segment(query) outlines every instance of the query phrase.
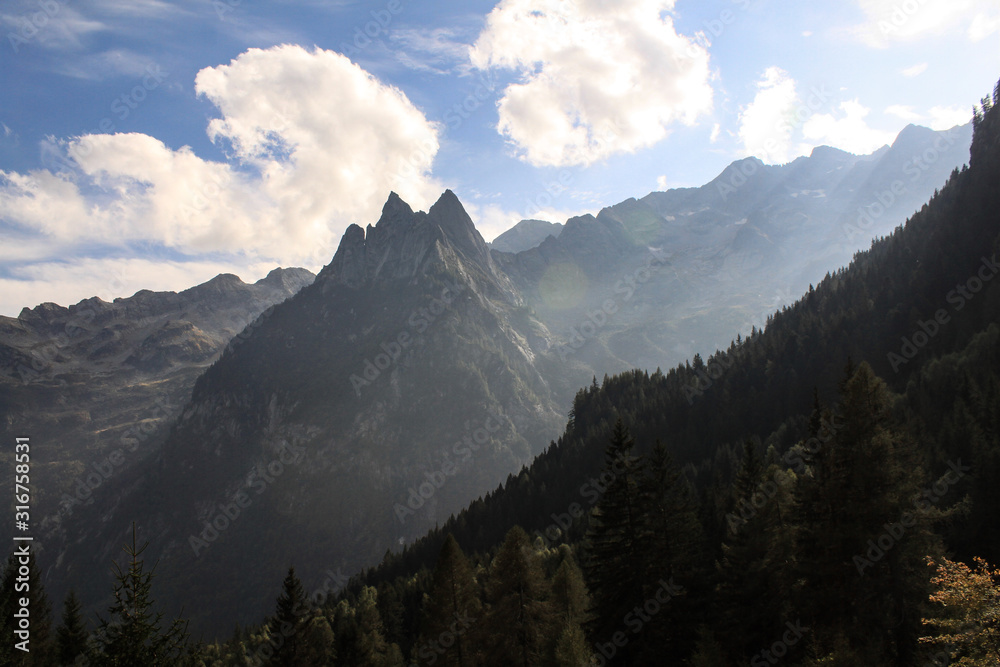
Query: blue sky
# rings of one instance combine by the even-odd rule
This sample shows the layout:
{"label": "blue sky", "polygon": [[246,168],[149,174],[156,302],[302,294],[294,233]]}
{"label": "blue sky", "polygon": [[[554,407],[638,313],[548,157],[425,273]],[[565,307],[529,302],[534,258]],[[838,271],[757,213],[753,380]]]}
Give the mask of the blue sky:
{"label": "blue sky", "polygon": [[558,221],[655,190],[704,184],[734,160],[751,154],[781,164],[824,144],[866,154],[889,142],[908,122],[943,129],[969,121],[972,105],[991,90],[1000,74],[1000,4],[997,0],[859,0],[805,3],[788,0],[532,0],[471,1],[227,0],[7,0],[0,16],[0,315],[49,300],[65,305],[95,295],[108,300],[144,289],[184,289],[226,270],[252,282],[277,265],[318,269],[329,261],[348,223],[374,224],[390,189],[423,210],[446,188],[455,190],[488,240],[526,216]]}

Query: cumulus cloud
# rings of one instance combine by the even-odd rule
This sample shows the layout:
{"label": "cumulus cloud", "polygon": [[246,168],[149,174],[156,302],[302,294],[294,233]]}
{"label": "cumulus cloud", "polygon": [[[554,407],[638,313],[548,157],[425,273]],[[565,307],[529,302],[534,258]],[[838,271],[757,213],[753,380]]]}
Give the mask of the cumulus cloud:
{"label": "cumulus cloud", "polygon": [[800,104],[795,81],[783,70],[777,67],[769,67],[757,85],[757,91],[752,102],[742,109],[739,118],[740,126],[738,135],[743,145],[745,155],[758,157],[765,162],[774,164],[787,162],[792,158],[802,154],[803,148],[795,146],[794,137],[797,110]]}
{"label": "cumulus cloud", "polygon": [[924,118],[923,115],[915,111],[913,107],[908,105],[891,105],[885,109],[885,113],[891,115],[895,116],[909,123],[918,123]]}
{"label": "cumulus cloud", "polygon": [[891,43],[913,41],[928,36],[965,32],[972,41],[979,41],[1000,28],[1000,13],[997,9],[995,0],[912,0],[905,2],[898,0],[856,0],[867,20],[851,29],[857,39],[875,48],[887,48]]}
{"label": "cumulus cloud", "polygon": [[[856,99],[841,102],[833,112],[823,112],[824,108],[832,107],[832,95],[822,87],[811,89],[802,95],[798,92],[795,80],[780,68],[772,67],[767,69],[757,85],[758,90],[752,102],[741,109],[739,137],[744,146],[744,155],[751,155],[773,164],[787,162],[796,157],[809,154],[814,146],[826,145],[857,154],[867,154],[894,140],[896,133],[872,128],[867,121],[870,110]],[[889,113],[902,117],[913,117],[914,113],[910,107],[898,105],[885,110]]]}
{"label": "cumulus cloud", "polygon": [[328,261],[344,228],[352,222],[372,223],[391,189],[415,206],[426,208],[443,188],[429,175],[438,147],[438,129],[399,90],[386,85],[338,53],[317,49],[310,51],[297,46],[278,46],[266,50],[250,49],[226,65],[204,69],[196,77],[196,91],[216,105],[221,115],[210,122],[207,133],[230,153],[229,161],[203,160],[188,147],[172,148],[145,134],[92,134],[51,143],[61,152],[50,168],[21,173],[0,171],[0,219],[21,233],[34,234],[54,246],[147,243],[196,257],[205,253],[227,253],[238,266],[258,262],[317,267]]}
{"label": "cumulus cloud", "polygon": [[917,112],[912,106],[900,105],[891,105],[884,110],[888,114],[893,115],[907,122],[920,124],[939,131],[949,129],[957,125],[962,125],[971,121],[971,111],[957,106],[946,107],[942,106],[934,106],[925,114]]}
{"label": "cumulus cloud", "polygon": [[692,124],[712,107],[712,89],[709,83],[708,53],[701,44],[677,33],[670,15],[675,0],[624,0],[614,3],[586,0],[567,2],[560,0],[503,0],[490,12],[484,29],[470,51],[472,64],[481,69],[496,67],[518,71],[521,80],[506,87],[498,104],[499,118],[498,131],[509,140],[520,157],[535,166],[587,165],[616,153],[629,152],[660,142],[675,123]]}
{"label": "cumulus cloud", "polygon": [[266,50],[251,49],[227,65],[201,70],[196,79],[196,90],[218,106],[223,116],[210,122],[209,136],[229,143],[238,161],[257,168],[260,185],[282,214],[282,228],[297,227],[294,231],[310,231],[334,221],[338,232],[349,222],[370,220],[376,215],[391,188],[417,208],[430,204],[443,188],[429,176],[439,146],[438,129],[397,89],[384,84],[339,53],[317,49],[310,52],[298,46],[281,46]]}
{"label": "cumulus cloud", "polygon": [[816,144],[829,145],[856,154],[868,154],[887,144],[891,144],[896,136],[895,132],[875,129],[868,125],[866,119],[870,112],[869,108],[865,107],[856,99],[843,102],[839,105],[840,114],[817,114],[810,117],[803,125],[803,136]]}
{"label": "cumulus cloud", "polygon": [[942,106],[934,106],[929,111],[929,121],[927,124],[930,128],[939,131],[949,129],[957,125],[962,125],[971,122],[972,113],[971,109],[955,106],[946,107]]}

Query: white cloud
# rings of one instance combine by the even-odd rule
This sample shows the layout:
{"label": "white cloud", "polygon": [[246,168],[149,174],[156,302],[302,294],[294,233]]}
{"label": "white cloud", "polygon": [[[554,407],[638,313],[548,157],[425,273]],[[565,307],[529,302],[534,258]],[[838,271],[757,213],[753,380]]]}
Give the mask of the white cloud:
{"label": "white cloud", "polygon": [[664,191],[668,190],[668,180],[666,175],[660,175],[657,179],[657,189],[660,191]]}
{"label": "white cloud", "polygon": [[906,3],[899,0],[855,0],[867,19],[862,23],[853,27],[852,31],[856,38],[874,48],[886,48],[893,42],[911,42],[928,36],[952,33],[966,33],[974,42],[984,38],[1000,27],[1000,15],[996,10],[996,0],[912,0]]}
{"label": "white cloud", "polygon": [[226,65],[203,69],[196,77],[196,90],[218,107],[221,115],[209,123],[208,134],[231,154],[229,161],[204,160],[186,146],[175,149],[146,134],[92,134],[49,143],[60,153],[49,161],[50,168],[23,173],[0,171],[0,219],[22,234],[46,241],[55,249],[116,246],[122,255],[130,244],[150,244],[199,260],[208,252],[221,263],[303,266],[315,270],[330,260],[343,229],[350,223],[374,223],[391,189],[416,208],[427,208],[444,188],[429,175],[438,147],[438,129],[400,91],[384,84],[340,54],[319,49],[309,51],[297,46],[280,46],[265,50],[250,49]]}
{"label": "white cloud", "polygon": [[891,105],[885,109],[885,113],[891,115],[895,116],[909,123],[917,123],[924,119],[923,115],[916,112],[912,106],[904,105]]}
{"label": "white cloud", "polygon": [[496,67],[516,70],[523,79],[507,87],[498,105],[499,117],[498,131],[512,143],[521,158],[534,165],[587,165],[616,153],[629,152],[655,144],[667,136],[670,126],[678,122],[690,125],[713,108],[707,50],[690,39],[677,34],[670,15],[675,0],[623,0],[612,4],[593,0],[502,0],[488,16],[486,25],[470,52],[472,64],[481,69]]}
{"label": "white cloud", "polygon": [[941,106],[936,106],[929,109],[930,122],[926,124],[932,129],[940,131],[949,129],[957,125],[963,125],[970,122],[972,117],[972,113],[971,108],[966,109],[958,106],[945,107]]}
{"label": "white cloud", "polygon": [[[871,111],[856,100],[841,102],[838,107],[839,113],[819,113],[821,109],[830,103],[830,94],[822,88],[814,89],[803,99],[798,94],[795,80],[778,67],[769,67],[757,85],[757,92],[752,102],[741,109],[739,136],[744,148],[743,154],[755,156],[768,163],[783,163],[799,156],[808,154],[815,145],[827,145],[857,154],[867,154],[892,141],[896,135],[892,132],[875,129],[867,124],[866,118]],[[886,111],[897,115],[913,113],[911,108],[896,105]]]}
{"label": "white cloud", "polygon": [[796,122],[796,114],[800,104],[795,81],[784,71],[777,67],[769,67],[757,85],[757,91],[752,102],[741,110],[739,136],[744,148],[745,155],[759,157],[762,161],[774,164],[787,162],[792,158],[802,154],[802,150],[793,145],[793,136]]}
{"label": "white cloud", "polygon": [[926,114],[916,112],[912,106],[900,105],[893,105],[885,109],[886,114],[893,115],[909,123],[914,123],[923,125],[937,131],[949,129],[957,125],[963,125],[971,121],[971,110],[956,106],[947,107],[941,106],[932,107]]}
{"label": "white cloud", "polygon": [[709,139],[710,143],[714,144],[718,140],[721,131],[721,127],[720,123],[715,123],[712,128],[711,133]]}
{"label": "white cloud", "polygon": [[841,102],[839,108],[842,114],[838,116],[831,114],[817,114],[810,117],[802,127],[804,137],[818,144],[829,145],[854,154],[867,154],[887,144],[891,144],[897,133],[880,130],[869,127],[865,119],[871,111],[856,100]]}
{"label": "white cloud", "polygon": [[227,65],[201,70],[195,88],[218,107],[222,116],[210,122],[209,135],[232,150],[232,163],[202,160],[187,146],[175,150],[144,134],[87,135],[60,142],[65,152],[63,163],[75,169],[62,171],[38,170],[25,174],[0,171],[0,209],[5,220],[59,242],[134,241],[157,243],[185,253],[223,252],[246,253],[279,262],[312,262],[328,260],[343,229],[350,223],[374,221],[389,191],[394,190],[416,207],[427,207],[442,189],[428,174],[438,149],[437,128],[396,89],[385,85],[339,54],[317,49],[311,52],[294,45],[250,50]]}
{"label": "white cloud", "polygon": [[[395,57],[406,67],[419,71],[426,71],[438,74],[446,74],[453,70],[462,73],[469,69],[469,46],[456,29],[439,27],[429,30],[405,28],[392,30],[390,40],[399,46],[394,49]],[[414,57],[413,53],[421,54]]]}
{"label": "white cloud", "polygon": [[127,297],[142,289],[157,291],[179,291],[204,282],[221,273],[234,273],[246,282],[254,282],[266,275],[274,265],[260,262],[243,264],[212,261],[177,262],[134,258],[84,258],[70,262],[51,261],[32,264],[17,268],[18,278],[0,277],[0,314],[15,318],[24,306],[32,308],[41,303],[54,300],[53,296],[58,295],[60,305],[69,305],[94,296],[110,301],[118,297]]}
{"label": "white cloud", "polygon": [[93,33],[107,30],[108,25],[84,16],[76,9],[63,2],[52,0],[51,3],[25,2],[9,5],[5,7],[10,13],[0,13],[0,26],[4,26],[4,40],[16,52],[36,44],[45,48],[60,50],[75,50],[81,47],[85,38]]}
{"label": "white cloud", "polygon": [[920,63],[904,69],[901,72],[904,76],[909,78],[916,77],[928,69],[928,65],[925,61],[924,63]]}
{"label": "white cloud", "polygon": [[996,32],[1000,32],[1000,11],[991,17],[987,13],[983,12],[976,15],[968,29],[968,35],[970,40],[974,42],[979,42]]}
{"label": "white cloud", "polygon": [[261,186],[280,210],[284,225],[317,227],[333,221],[339,232],[347,223],[375,218],[390,189],[396,190],[411,205],[422,208],[433,202],[443,188],[428,175],[439,146],[438,129],[397,89],[384,84],[340,54],[319,49],[310,52],[297,46],[281,46],[266,50],[251,49],[226,66],[201,70],[196,79],[196,90],[218,106],[223,115],[209,124],[209,136],[229,142],[240,162],[258,167]]}

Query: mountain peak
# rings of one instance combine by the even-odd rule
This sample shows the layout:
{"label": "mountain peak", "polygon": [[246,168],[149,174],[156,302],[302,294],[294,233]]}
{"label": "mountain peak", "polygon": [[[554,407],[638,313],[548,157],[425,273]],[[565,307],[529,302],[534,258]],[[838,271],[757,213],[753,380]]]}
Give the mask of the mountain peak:
{"label": "mountain peak", "polygon": [[930,136],[934,134],[934,131],[926,127],[917,125],[911,123],[901,130],[892,144],[892,148],[904,147],[915,143],[924,141]]}
{"label": "mountain peak", "polygon": [[479,264],[489,272],[493,272],[491,256],[487,245],[460,201],[451,189],[447,189],[428,212],[428,220],[436,224],[452,244],[469,259]]}
{"label": "mountain peak", "polygon": [[810,154],[810,158],[821,158],[840,157],[852,155],[851,153],[838,148],[827,145],[821,145],[813,148]]}
{"label": "mountain peak", "polygon": [[320,275],[335,282],[357,287],[377,278],[412,278],[439,241],[445,241],[467,260],[471,260],[492,273],[492,260],[485,242],[458,198],[451,190],[446,190],[428,212],[416,212],[394,192],[390,193],[378,222],[364,230],[356,225],[349,226],[331,263]]}
{"label": "mountain peak", "polygon": [[394,191],[391,191],[382,209],[382,216],[384,217],[388,214],[399,212],[407,214],[413,214],[412,208]]}
{"label": "mountain peak", "polygon": [[503,252],[516,253],[536,247],[550,236],[558,237],[562,231],[563,224],[534,219],[521,220],[521,221],[497,237],[489,244],[492,249]]}

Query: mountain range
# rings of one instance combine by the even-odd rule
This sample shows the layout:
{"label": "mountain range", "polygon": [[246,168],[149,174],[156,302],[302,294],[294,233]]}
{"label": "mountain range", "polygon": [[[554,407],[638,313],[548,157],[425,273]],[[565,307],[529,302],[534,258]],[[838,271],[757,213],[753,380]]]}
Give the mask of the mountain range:
{"label": "mountain range", "polygon": [[[101,481],[84,502],[65,504],[46,541],[47,582],[58,596],[72,582],[89,605],[100,609],[108,588],[87,573],[103,570],[134,520],[164,581],[172,582],[161,597],[172,611],[186,604],[197,628],[213,634],[228,630],[213,619],[252,621],[266,612],[282,570],[293,560],[311,586],[333,571],[353,573],[410,543],[504,481],[509,493],[515,474],[561,433],[578,390],[600,376],[638,368],[668,368],[763,328],[778,310],[851,259],[871,238],[890,233],[968,159],[971,125],[940,133],[910,125],[890,145],[864,157],[825,147],[785,165],[768,166],[753,158],[737,161],[703,187],[654,193],[568,220],[557,235],[517,233],[519,253],[488,246],[454,193],[447,191],[425,214],[391,193],[375,226],[348,228],[333,259],[315,278],[299,270],[277,271],[253,287],[271,288],[268,299],[233,295],[233,277],[222,277],[151,307],[155,295],[144,293],[110,304],[84,302],[67,310],[46,304],[0,323],[0,350],[8,368],[2,388],[7,430],[36,422],[46,439],[74,433],[52,459],[52,476],[64,481],[87,472],[90,451],[102,461],[112,443],[148,423],[140,455]],[[76,332],[34,379],[32,352],[62,330]],[[214,294],[215,306],[181,306],[201,294]],[[108,315],[70,324],[74,315],[88,308]]]}

